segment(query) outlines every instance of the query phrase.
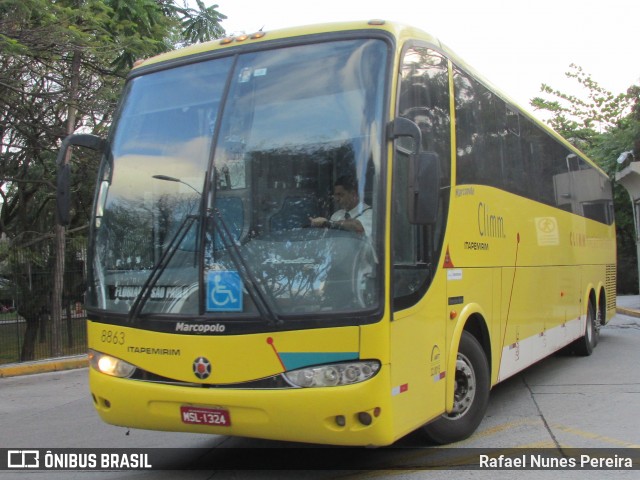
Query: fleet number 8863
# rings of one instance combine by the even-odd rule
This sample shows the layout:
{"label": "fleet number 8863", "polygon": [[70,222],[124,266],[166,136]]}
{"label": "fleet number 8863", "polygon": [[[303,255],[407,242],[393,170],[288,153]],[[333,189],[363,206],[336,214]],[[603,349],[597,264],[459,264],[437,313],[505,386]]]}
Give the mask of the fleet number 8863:
{"label": "fleet number 8863", "polygon": [[100,339],[102,343],[107,343],[117,345],[125,345],[125,332],[116,330],[102,330],[101,337]]}

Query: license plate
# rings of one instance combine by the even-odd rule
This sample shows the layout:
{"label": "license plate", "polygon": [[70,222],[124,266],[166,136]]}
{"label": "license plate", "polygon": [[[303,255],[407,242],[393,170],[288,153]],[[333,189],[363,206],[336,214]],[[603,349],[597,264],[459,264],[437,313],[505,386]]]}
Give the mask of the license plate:
{"label": "license plate", "polygon": [[188,424],[202,425],[219,426],[227,427],[231,425],[230,415],[228,411],[224,409],[200,407],[182,406],[180,407],[182,422]]}

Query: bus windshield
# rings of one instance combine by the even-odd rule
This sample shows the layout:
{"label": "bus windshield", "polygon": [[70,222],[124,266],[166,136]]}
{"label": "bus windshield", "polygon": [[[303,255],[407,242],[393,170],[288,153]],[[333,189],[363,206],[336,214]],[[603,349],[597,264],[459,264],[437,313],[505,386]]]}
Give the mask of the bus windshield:
{"label": "bus windshield", "polygon": [[129,81],[100,174],[92,230],[88,307],[135,316],[151,314],[239,318],[258,317],[277,321],[292,316],[340,315],[376,310],[380,307],[383,203],[381,160],[384,131],[383,107],[387,45],[380,39],[350,39],[244,53],[168,68],[136,76]]}

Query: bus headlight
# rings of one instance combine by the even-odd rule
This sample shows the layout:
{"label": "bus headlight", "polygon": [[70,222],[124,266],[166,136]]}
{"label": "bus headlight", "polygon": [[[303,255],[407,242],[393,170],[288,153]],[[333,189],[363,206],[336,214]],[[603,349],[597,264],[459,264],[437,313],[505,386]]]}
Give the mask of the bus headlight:
{"label": "bus headlight", "polygon": [[288,383],[296,387],[308,388],[311,387],[319,387],[340,386],[353,384],[365,381],[373,377],[380,370],[380,363],[376,361],[363,361],[357,362],[331,364],[313,367],[309,367],[282,373]]}
{"label": "bus headlight", "polygon": [[89,352],[89,358],[91,367],[100,372],[107,375],[124,378],[128,378],[132,376],[136,369],[136,367],[118,358],[95,351],[91,350]]}

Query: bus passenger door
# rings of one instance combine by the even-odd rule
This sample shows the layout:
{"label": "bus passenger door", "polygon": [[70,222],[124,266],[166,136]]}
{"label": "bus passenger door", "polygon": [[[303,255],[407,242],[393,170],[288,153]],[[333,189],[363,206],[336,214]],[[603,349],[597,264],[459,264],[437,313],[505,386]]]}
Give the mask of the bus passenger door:
{"label": "bus passenger door", "polygon": [[407,222],[403,224],[400,211],[394,223],[397,227],[392,230],[393,244],[393,272],[392,279],[393,315],[390,327],[391,392],[394,416],[394,431],[406,433],[412,431],[443,412],[445,396],[445,383],[443,374],[446,367],[446,327],[444,299],[446,288],[439,279],[433,279],[435,265],[429,264],[423,256],[426,230],[423,226],[411,225]]}
{"label": "bus passenger door", "polygon": [[[419,129],[421,144],[417,145],[414,137],[401,137],[396,139],[393,159],[391,204],[392,320],[390,328],[391,392],[394,411],[394,429],[398,435],[407,433],[443,413],[445,396],[446,321],[445,303],[446,285],[444,276],[438,275],[442,246],[448,213],[450,186],[451,133],[449,87],[451,75],[450,62],[441,54],[428,46],[414,44],[404,47],[400,75],[400,83],[397,98],[397,116],[411,121]],[[409,204],[412,200],[408,193],[411,179],[410,158],[412,154],[426,154],[418,160],[434,159],[438,161],[420,164],[419,168],[440,170],[426,173],[439,181],[434,183],[439,193],[428,196],[438,202],[434,205],[428,204],[438,213],[435,220],[411,219]],[[434,223],[420,224],[411,222],[428,221]]]}

